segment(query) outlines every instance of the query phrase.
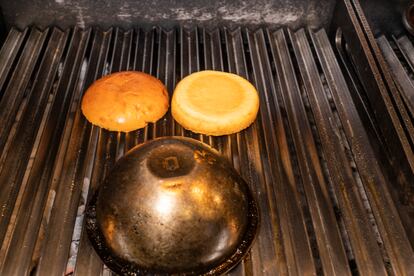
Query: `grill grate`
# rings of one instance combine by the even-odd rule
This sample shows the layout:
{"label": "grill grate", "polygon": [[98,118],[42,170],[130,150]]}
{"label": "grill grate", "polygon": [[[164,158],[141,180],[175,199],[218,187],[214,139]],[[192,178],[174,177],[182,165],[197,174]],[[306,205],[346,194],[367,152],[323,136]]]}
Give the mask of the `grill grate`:
{"label": "grill grate", "polygon": [[[1,208],[0,231],[0,262],[2,275],[19,275],[34,272],[40,275],[60,275],[73,269],[76,275],[97,275],[103,273],[104,267],[89,243],[82,225],[82,216],[85,203],[118,158],[135,145],[156,137],[171,135],[183,135],[198,139],[214,147],[227,157],[250,185],[259,202],[262,216],[259,235],[249,255],[231,274],[238,275],[262,275],[309,274],[344,275],[354,273],[377,275],[414,273],[414,252],[388,188],[390,182],[376,158],[346,82],[324,30],[312,31],[225,29],[206,30],[201,28],[164,30],[157,28],[147,31],[140,29],[129,30],[69,29],[65,31],[54,28],[42,30],[31,28],[23,31],[11,30],[0,53],[0,204]],[[106,131],[90,125],[81,114],[79,104],[83,91],[96,79],[108,73],[123,70],[140,70],[156,76],[165,83],[170,94],[179,80],[190,73],[205,69],[223,70],[238,74],[250,80],[260,91],[261,106],[258,118],[250,128],[237,134],[221,137],[198,135],[182,129],[172,118],[170,112],[161,120],[143,129],[126,134]]]}
{"label": "grill grate", "polygon": [[[380,36],[377,40],[386,60],[391,68],[394,80],[398,85],[399,91],[404,101],[406,107],[410,113],[412,121],[414,118],[414,82],[413,84],[414,76],[414,49],[413,45],[406,35],[398,39],[394,38],[394,42],[389,42],[385,36]],[[414,141],[413,140],[411,146],[414,146]],[[394,50],[392,46],[392,45],[394,45]]]}

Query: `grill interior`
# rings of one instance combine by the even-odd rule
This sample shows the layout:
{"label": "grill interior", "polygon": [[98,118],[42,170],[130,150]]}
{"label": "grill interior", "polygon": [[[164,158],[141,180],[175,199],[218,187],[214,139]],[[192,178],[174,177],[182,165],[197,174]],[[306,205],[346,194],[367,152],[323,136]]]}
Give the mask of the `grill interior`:
{"label": "grill interior", "polygon": [[391,69],[393,78],[396,83],[402,98],[410,116],[411,121],[413,119],[414,111],[414,86],[413,82],[414,78],[414,47],[408,36],[404,35],[398,38],[394,37],[389,42],[384,35],[377,39],[379,45],[385,58]]}
{"label": "grill interior", "polygon": [[[0,183],[1,187],[0,264],[2,275],[20,275],[24,274],[53,275],[69,274],[90,275],[110,274],[95,253],[86,236],[82,222],[85,204],[118,158],[135,145],[157,137],[174,135],[191,137],[207,143],[225,155],[248,183],[258,200],[262,216],[259,235],[246,259],[229,274],[235,275],[249,275],[324,274],[328,275],[365,274],[377,275],[414,273],[410,226],[400,212],[401,204],[390,191],[393,181],[370,141],[372,136],[353,98],[359,91],[337,53],[332,47],[325,30],[254,29],[242,28],[231,29],[177,28],[168,30],[157,27],[150,29],[65,29],[52,28],[40,30],[32,27],[23,30],[11,29],[0,53]],[[220,137],[198,135],[185,130],[173,120],[170,112],[155,124],[127,134],[107,131],[89,124],[82,115],[79,106],[83,91],[102,75],[122,70],[138,70],[152,74],[165,83],[171,96],[175,84],[186,75],[204,69],[222,70],[235,73],[250,80],[259,90],[261,103],[259,116],[251,127],[237,134]],[[390,42],[401,48],[393,49],[385,38],[378,39],[388,61],[395,65],[396,78],[407,107],[413,108],[405,82],[412,74],[412,57],[404,49],[413,45],[402,41]],[[406,65],[400,62],[400,57],[407,58]],[[399,56],[399,51],[408,55]]]}

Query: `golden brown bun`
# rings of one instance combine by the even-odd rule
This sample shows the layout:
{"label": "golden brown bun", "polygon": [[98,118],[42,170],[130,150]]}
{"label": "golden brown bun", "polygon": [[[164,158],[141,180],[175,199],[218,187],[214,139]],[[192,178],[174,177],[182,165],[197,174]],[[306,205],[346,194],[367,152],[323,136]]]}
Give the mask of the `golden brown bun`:
{"label": "golden brown bun", "polygon": [[82,100],[81,110],[87,119],[93,124],[112,131],[118,131],[127,132],[145,127],[148,122],[155,122],[164,116],[168,109],[169,105],[169,100],[167,91],[164,85],[157,79],[150,75],[140,72],[128,71],[108,75],[94,82],[87,90]]}
{"label": "golden brown bun", "polygon": [[174,119],[185,128],[197,133],[219,136],[238,132],[248,127],[255,119],[257,115],[259,107],[259,99],[258,94],[254,86],[244,78],[234,74],[216,71],[202,71],[192,74],[182,79],[176,87],[173,94],[171,106]]}

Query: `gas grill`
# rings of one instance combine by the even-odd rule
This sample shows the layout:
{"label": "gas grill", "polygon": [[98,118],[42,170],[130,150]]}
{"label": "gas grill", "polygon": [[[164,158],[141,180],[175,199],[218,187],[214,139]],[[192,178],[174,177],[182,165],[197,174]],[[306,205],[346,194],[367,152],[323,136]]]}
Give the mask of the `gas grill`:
{"label": "gas grill", "polygon": [[[83,222],[85,206],[115,162],[135,145],[161,136],[184,136],[197,139],[215,148],[228,159],[249,185],[259,204],[261,219],[259,233],[247,257],[229,275],[414,275],[414,38],[404,29],[402,17],[410,1],[374,1],[342,0],[332,1],[268,0],[249,3],[242,1],[179,2],[158,1],[112,1],[92,2],[80,0],[72,2],[41,0],[28,3],[24,1],[0,1],[3,12],[3,25],[0,60],[0,275],[111,275],[91,246]],[[216,137],[196,134],[186,130],[173,120],[170,111],[161,120],[142,129],[127,133],[111,132],[89,124],[80,112],[80,102],[85,89],[103,75],[124,70],[143,71],[159,78],[166,86],[171,96],[177,82],[190,73],[207,69],[231,72],[250,80],[260,93],[260,111],[255,123],[247,129],[234,135]]]}

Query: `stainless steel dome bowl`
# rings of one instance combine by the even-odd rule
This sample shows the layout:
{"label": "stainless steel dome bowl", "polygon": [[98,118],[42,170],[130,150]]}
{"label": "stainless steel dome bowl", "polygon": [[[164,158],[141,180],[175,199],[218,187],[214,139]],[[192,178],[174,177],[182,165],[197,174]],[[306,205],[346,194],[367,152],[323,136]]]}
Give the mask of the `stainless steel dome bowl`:
{"label": "stainless steel dome bowl", "polygon": [[123,274],[220,274],[226,272],[239,262],[250,247],[258,227],[258,214],[257,207],[247,185],[227,161],[211,148],[193,139],[178,137],[169,137],[154,140],[134,148],[116,163],[112,171],[105,179],[87,210],[87,229],[91,240],[102,259],[114,271]]}

